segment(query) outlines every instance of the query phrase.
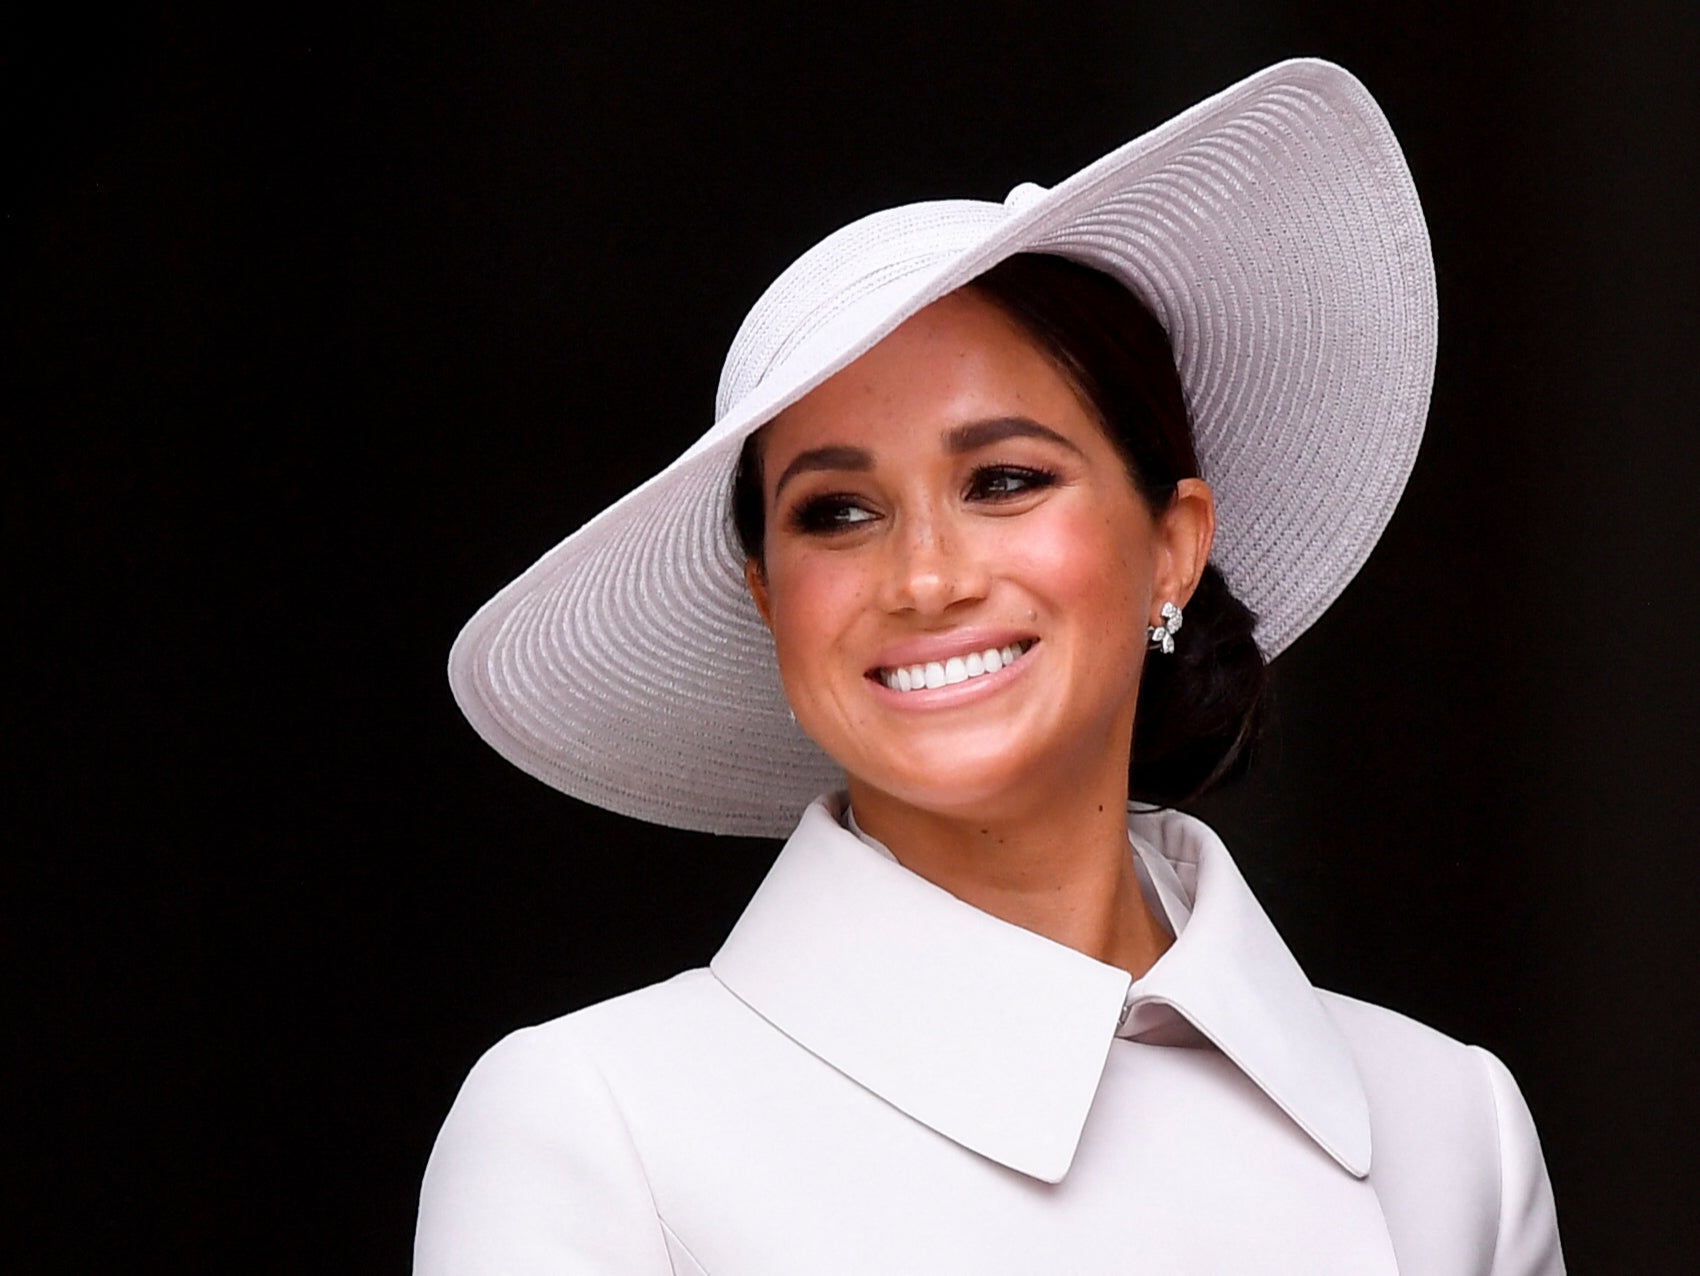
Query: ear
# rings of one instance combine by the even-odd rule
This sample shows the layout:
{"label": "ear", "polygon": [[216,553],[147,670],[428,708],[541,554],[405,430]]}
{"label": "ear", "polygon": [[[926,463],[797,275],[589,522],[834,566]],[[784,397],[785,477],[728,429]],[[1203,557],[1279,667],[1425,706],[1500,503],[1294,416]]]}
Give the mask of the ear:
{"label": "ear", "polygon": [[757,609],[765,625],[771,630],[772,622],[767,583],[763,566],[756,558],[746,560],[744,571],[745,581]]}
{"label": "ear", "polygon": [[1184,608],[1191,598],[1209,558],[1215,531],[1215,504],[1212,489],[1202,479],[1188,478],[1179,481],[1169,505],[1156,519],[1155,535],[1157,552],[1153,582],[1153,608],[1171,601]]}

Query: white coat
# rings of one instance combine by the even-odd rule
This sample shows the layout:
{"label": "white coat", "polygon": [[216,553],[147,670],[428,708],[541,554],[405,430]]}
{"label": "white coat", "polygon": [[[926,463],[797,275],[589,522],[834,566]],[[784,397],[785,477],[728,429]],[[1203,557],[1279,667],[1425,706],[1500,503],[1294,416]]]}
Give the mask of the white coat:
{"label": "white coat", "polygon": [[974,909],[908,871],[840,825],[840,798],[814,803],[712,965],[507,1037],[473,1068],[441,1132],[424,1177],[415,1276],[686,1276],[900,1276],[907,1273],[1256,1273],[1547,1276],[1563,1272],[1551,1192],[1531,1118],[1512,1078],[1496,1058],[1386,1010],[1311,987],[1213,833],[1197,820],[1172,812],[1129,815],[1144,883],[1178,938],[1141,980]]}

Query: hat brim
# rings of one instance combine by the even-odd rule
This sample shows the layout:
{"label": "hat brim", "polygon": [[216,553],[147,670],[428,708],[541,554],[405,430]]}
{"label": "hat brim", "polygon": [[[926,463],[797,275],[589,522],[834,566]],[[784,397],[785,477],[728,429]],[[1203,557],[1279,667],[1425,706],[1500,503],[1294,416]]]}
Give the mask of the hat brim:
{"label": "hat brim", "polygon": [[[720,420],[674,463],[559,543],[474,615],[455,642],[448,669],[457,703],[483,738],[519,768],[579,799],[654,823],[720,833],[784,837],[807,802],[843,776],[789,717],[769,637],[748,595],[727,509],[731,475],[742,439],[930,304],[1016,252],[1058,253],[1113,275],[1142,296],[1169,332],[1194,417],[1201,465],[1219,500],[1215,564],[1258,618],[1257,642],[1273,658],[1335,599],[1371,552],[1409,477],[1426,419],[1436,344],[1435,279],[1427,232],[1408,168],[1381,110],[1356,78],[1330,63],[1298,59],[1264,70],[1102,158],[1049,190],[1021,187],[1003,204],[960,201],[887,210],[831,236],[773,284],[735,341],[722,384]],[[781,334],[763,328],[793,300],[816,309]],[[868,273],[861,238],[882,243],[881,270]]]}

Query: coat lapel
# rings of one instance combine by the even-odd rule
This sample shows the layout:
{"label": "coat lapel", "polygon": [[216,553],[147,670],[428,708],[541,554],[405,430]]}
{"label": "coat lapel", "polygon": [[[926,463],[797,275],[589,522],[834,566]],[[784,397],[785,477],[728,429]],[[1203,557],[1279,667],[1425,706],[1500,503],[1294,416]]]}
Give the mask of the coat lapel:
{"label": "coat lapel", "polygon": [[828,797],[813,803],[710,968],[729,990],[796,1043],[923,1125],[991,1160],[1044,1182],[1061,1183],[1073,1160],[1126,1003],[1171,1005],[1348,1171],[1361,1178],[1370,1164],[1367,1107],[1348,1048],[1219,842],[1204,824],[1176,813],[1130,815],[1130,830],[1147,869],[1166,889],[1190,894],[1191,914],[1172,948],[1135,986],[1125,972],[977,910],[870,848],[841,826],[842,798]]}
{"label": "coat lapel", "polygon": [[1174,811],[1133,811],[1128,820],[1136,848],[1148,856],[1156,852],[1188,891],[1192,912],[1175,943],[1131,989],[1134,1012],[1146,1001],[1173,1006],[1345,1169],[1360,1179],[1370,1172],[1371,1148],[1368,1104],[1350,1048],[1216,835],[1199,820]]}
{"label": "coat lapel", "polygon": [[1129,982],[1128,974],[982,913],[869,849],[838,824],[835,811],[819,801],[811,807],[711,967],[730,990],[795,1041],[914,1119],[966,1147],[1034,1178],[1058,1183],[1066,1173],[1099,1082]]}

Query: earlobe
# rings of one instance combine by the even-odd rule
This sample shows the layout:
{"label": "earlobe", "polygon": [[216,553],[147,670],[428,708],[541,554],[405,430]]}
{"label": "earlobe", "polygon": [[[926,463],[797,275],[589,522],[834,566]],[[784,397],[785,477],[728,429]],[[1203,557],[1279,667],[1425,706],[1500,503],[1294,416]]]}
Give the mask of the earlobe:
{"label": "earlobe", "polygon": [[752,558],[745,561],[744,574],[747,587],[764,624],[771,630],[772,626],[767,584],[763,567],[757,559]]}

